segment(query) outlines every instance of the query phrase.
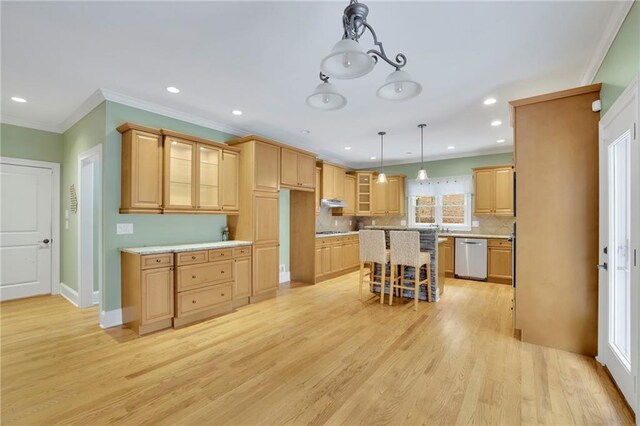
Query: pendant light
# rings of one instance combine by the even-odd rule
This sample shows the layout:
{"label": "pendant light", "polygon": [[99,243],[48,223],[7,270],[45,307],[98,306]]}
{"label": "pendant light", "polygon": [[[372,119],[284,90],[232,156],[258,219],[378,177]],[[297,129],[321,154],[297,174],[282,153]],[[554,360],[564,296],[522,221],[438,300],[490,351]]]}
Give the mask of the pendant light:
{"label": "pendant light", "polygon": [[338,92],[334,85],[328,82],[329,77],[321,73],[320,74],[320,80],[322,81],[311,95],[307,97],[306,102],[308,106],[321,110],[330,111],[339,109],[345,106],[347,102],[346,98]]}
{"label": "pendant light", "polygon": [[380,135],[381,143],[381,157],[380,168],[380,172],[377,177],[376,183],[380,184],[384,184],[388,183],[386,175],[383,171],[383,138],[386,133],[387,132],[381,131],[377,133]]}
{"label": "pendant light", "polygon": [[377,96],[382,99],[396,101],[406,100],[414,97],[420,94],[422,90],[422,86],[418,82],[414,81],[408,73],[399,69],[395,69],[385,80],[381,87],[377,91]]}
{"label": "pendant light", "polygon": [[424,181],[428,180],[428,176],[426,171],[424,168],[424,137],[423,139],[424,133],[424,127],[426,127],[426,124],[419,124],[418,127],[420,128],[421,134],[421,167],[417,176],[416,180],[419,181]]}

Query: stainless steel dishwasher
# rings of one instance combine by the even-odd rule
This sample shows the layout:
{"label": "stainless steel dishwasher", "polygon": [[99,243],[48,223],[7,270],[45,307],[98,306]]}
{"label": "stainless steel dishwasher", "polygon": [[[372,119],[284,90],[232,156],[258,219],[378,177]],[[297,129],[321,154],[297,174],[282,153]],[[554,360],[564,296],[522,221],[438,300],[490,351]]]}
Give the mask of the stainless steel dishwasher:
{"label": "stainless steel dishwasher", "polygon": [[475,238],[455,238],[455,277],[474,279],[477,280],[487,280],[487,240]]}

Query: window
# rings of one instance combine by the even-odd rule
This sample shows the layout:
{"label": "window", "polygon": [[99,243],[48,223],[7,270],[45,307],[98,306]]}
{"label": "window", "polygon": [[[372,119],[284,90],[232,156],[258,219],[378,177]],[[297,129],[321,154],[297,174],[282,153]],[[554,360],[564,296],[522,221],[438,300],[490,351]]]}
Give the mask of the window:
{"label": "window", "polygon": [[453,228],[471,230],[470,194],[446,194],[444,195],[432,195],[428,196],[422,195],[414,196],[410,197],[410,210],[409,215],[412,226],[439,226],[447,228]]}

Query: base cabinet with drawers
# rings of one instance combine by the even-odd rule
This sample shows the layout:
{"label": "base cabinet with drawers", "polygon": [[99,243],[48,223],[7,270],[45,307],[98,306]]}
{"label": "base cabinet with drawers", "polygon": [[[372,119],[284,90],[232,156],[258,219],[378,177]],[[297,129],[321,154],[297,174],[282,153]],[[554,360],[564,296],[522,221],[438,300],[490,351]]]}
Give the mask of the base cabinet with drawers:
{"label": "base cabinet with drawers", "polygon": [[512,284],[512,243],[503,239],[488,239],[488,266],[487,270],[488,276],[488,281],[497,283],[508,284]]}
{"label": "base cabinet with drawers", "polygon": [[237,247],[184,252],[143,255],[126,252],[121,252],[122,272],[122,295],[123,323],[141,335],[171,327],[179,327],[229,312],[234,308],[248,304],[252,285],[252,247],[248,245]]}
{"label": "base cabinet with drawers", "polygon": [[358,235],[340,236],[316,238],[315,269],[316,283],[328,279],[332,278],[357,269],[359,265],[359,239]]}

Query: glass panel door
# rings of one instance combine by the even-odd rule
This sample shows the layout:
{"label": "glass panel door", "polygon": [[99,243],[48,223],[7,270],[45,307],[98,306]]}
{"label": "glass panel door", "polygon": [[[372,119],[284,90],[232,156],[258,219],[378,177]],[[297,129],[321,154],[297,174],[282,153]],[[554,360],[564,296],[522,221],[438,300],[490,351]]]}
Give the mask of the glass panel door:
{"label": "glass panel door", "polygon": [[367,213],[371,211],[371,175],[366,175],[360,174],[358,177],[358,212],[367,212]]}
{"label": "glass panel door", "polygon": [[609,344],[625,367],[631,370],[631,253],[630,242],[631,238],[630,209],[630,182],[631,136],[629,130],[609,146],[609,257],[610,261],[609,270]]}
{"label": "glass panel door", "polygon": [[221,149],[200,145],[199,148],[199,200],[198,207],[205,209],[220,209],[220,165]]}
{"label": "glass panel door", "polygon": [[168,179],[169,187],[168,191],[169,205],[175,207],[188,207],[190,208],[194,206],[193,193],[193,144],[188,142],[176,140],[171,140],[170,146],[169,163],[169,175]]}

